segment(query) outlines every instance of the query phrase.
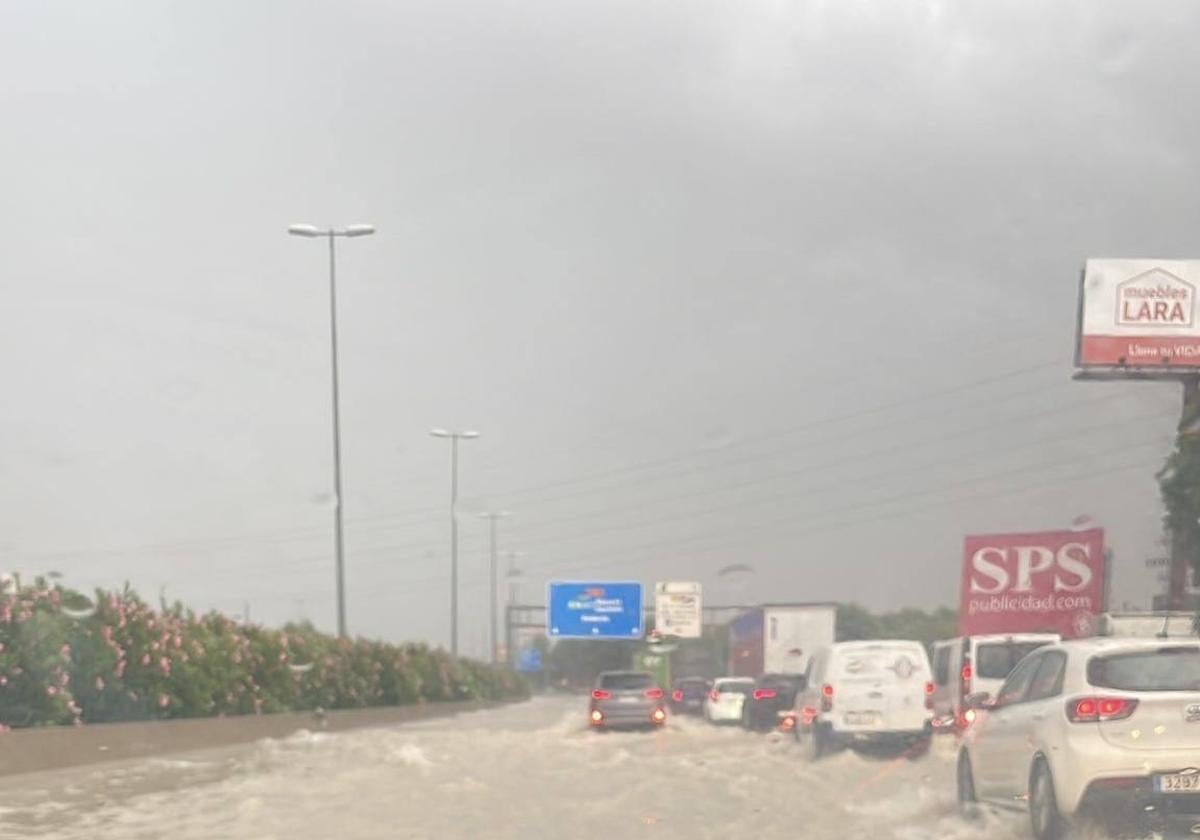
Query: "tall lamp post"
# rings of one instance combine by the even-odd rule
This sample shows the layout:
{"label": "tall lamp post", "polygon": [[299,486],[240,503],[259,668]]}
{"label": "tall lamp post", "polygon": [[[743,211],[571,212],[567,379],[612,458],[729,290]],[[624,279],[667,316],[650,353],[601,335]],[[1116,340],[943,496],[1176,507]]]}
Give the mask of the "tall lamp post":
{"label": "tall lamp post", "polygon": [[451,654],[458,656],[458,546],[457,523],[458,473],[458,445],[460,440],[479,438],[479,432],[472,430],[454,431],[439,428],[431,430],[432,436],[451,440],[451,480],[450,503],[451,547],[450,617],[451,633]]}
{"label": "tall lamp post", "polygon": [[498,595],[497,544],[496,540],[497,524],[498,520],[509,516],[508,511],[479,513],[479,517],[489,521],[490,548],[489,579],[489,624],[490,662],[495,665],[498,661],[497,652],[497,626],[498,622],[497,609]]}
{"label": "tall lamp post", "polygon": [[336,281],[336,254],[335,243],[338,238],[353,238],[375,234],[375,229],[372,225],[358,224],[339,229],[334,228],[322,229],[306,224],[294,224],[287,229],[290,235],[308,238],[327,238],[329,254],[330,317],[332,388],[332,419],[334,494],[337,627],[339,637],[347,636],[345,597],[344,563],[343,510],[341,470],[340,413]]}

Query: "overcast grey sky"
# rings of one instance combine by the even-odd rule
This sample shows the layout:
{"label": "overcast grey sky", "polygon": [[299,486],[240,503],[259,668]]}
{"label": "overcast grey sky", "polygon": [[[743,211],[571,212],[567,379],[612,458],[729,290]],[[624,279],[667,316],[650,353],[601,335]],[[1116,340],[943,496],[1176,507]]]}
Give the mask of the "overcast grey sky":
{"label": "overcast grey sky", "polygon": [[[779,2],[367,2],[3,2],[0,6],[0,245],[4,307],[0,313],[0,567],[62,572],[72,584],[159,588],[199,608],[243,609],[269,624],[303,616],[333,628],[327,307],[324,245],[284,235],[289,222],[377,224],[379,235],[343,244],[340,276],[349,619],[355,633],[446,642],[448,446],[427,436],[430,426],[477,427],[484,436],[463,446],[463,509],[505,508],[501,548],[523,551],[524,597],[537,599],[547,578],[701,579],[711,601],[856,599],[878,609],[955,603],[963,533],[1058,527],[1087,512],[1107,528],[1118,558],[1115,596],[1144,604],[1156,585],[1142,560],[1159,551],[1160,511],[1153,474],[1168,450],[1179,397],[1175,386],[1070,382],[1078,270],[1085,256],[1197,256],[1200,158],[1200,4],[1181,2]],[[483,522],[463,520],[464,648],[481,654],[486,591]],[[753,564],[758,574],[734,590],[714,572],[731,561]]]}

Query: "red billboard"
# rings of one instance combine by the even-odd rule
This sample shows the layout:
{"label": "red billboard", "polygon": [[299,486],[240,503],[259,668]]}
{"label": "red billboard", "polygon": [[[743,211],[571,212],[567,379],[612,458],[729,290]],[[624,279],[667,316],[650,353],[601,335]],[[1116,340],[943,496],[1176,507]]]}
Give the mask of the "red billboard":
{"label": "red billboard", "polygon": [[974,536],[965,537],[959,626],[962,635],[1027,632],[1057,632],[1067,639],[1093,635],[1096,615],[1103,611],[1105,578],[1104,529],[1096,528],[1087,530]]}

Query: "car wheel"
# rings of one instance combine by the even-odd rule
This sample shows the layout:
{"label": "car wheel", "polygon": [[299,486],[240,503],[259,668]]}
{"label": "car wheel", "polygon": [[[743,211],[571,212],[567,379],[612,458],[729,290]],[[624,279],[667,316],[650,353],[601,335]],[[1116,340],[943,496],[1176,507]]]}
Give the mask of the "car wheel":
{"label": "car wheel", "polygon": [[1054,791],[1053,779],[1049,768],[1044,760],[1039,759],[1035,764],[1031,775],[1029,795],[1029,803],[1032,831],[1036,840],[1060,840],[1064,837],[1066,828],[1065,821],[1059,812]]}
{"label": "car wheel", "polygon": [[976,819],[979,815],[979,809],[973,775],[969,757],[965,750],[959,753],[956,773],[957,801],[959,812],[965,819]]}

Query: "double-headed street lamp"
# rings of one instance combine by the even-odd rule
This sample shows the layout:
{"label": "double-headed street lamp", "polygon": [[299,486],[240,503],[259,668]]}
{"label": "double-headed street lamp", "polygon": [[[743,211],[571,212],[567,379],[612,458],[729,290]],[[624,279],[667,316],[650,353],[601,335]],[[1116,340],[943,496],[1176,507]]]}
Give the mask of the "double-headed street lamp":
{"label": "double-headed street lamp", "polygon": [[343,509],[341,479],[341,457],[337,318],[335,242],[337,238],[351,238],[370,235],[375,232],[374,226],[363,224],[353,225],[340,229],[320,229],[312,225],[296,224],[288,227],[289,235],[311,238],[327,238],[329,251],[330,327],[331,343],[333,447],[335,537],[336,588],[337,602],[337,625],[339,638],[347,635],[345,600],[343,517]]}
{"label": "double-headed street lamp", "polygon": [[458,656],[458,547],[457,524],[458,472],[458,445],[460,440],[479,438],[479,432],[471,430],[455,431],[439,428],[431,430],[432,436],[451,440],[451,482],[450,505],[451,543],[450,621],[451,625],[451,655]]}

